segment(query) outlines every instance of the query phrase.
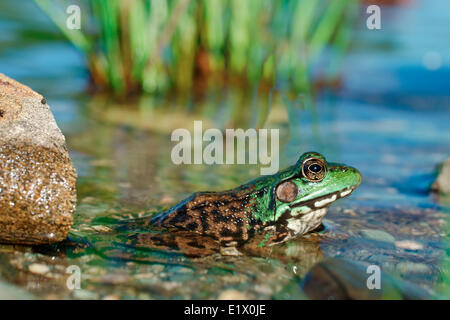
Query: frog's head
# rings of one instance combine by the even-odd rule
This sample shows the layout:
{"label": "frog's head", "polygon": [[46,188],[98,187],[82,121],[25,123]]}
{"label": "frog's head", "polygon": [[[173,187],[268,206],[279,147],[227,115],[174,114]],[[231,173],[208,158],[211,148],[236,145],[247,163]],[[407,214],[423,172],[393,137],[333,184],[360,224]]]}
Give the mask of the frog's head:
{"label": "frog's head", "polygon": [[362,177],[359,171],[354,168],[340,164],[327,162],[325,158],[320,154],[315,152],[308,152],[303,154],[295,165],[289,169],[290,173],[276,185],[273,193],[275,198],[275,214],[274,219],[276,224],[280,223],[285,224],[287,228],[292,230],[294,234],[302,234],[317,228],[326,212],[328,206],[335,201],[351,194],[353,190],[357,188],[361,182]]}

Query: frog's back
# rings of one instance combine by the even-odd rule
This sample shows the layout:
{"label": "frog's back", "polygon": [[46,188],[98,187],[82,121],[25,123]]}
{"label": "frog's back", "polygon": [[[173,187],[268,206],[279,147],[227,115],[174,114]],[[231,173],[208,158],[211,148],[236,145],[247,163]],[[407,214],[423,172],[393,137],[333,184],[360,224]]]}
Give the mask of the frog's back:
{"label": "frog's back", "polygon": [[191,231],[210,236],[221,241],[246,240],[250,237],[255,230],[255,226],[259,223],[252,217],[252,213],[254,203],[253,198],[254,193],[248,188],[240,188],[222,192],[197,192],[175,206],[163,213],[159,214],[152,219],[151,224],[155,226],[179,229]]}

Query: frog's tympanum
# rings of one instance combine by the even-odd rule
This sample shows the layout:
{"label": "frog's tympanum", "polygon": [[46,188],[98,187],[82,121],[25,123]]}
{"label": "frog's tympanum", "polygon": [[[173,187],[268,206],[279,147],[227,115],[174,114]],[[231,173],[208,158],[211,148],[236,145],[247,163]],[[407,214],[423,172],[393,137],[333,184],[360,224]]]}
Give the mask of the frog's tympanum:
{"label": "frog's tympanum", "polygon": [[238,245],[252,238],[260,239],[259,245],[269,245],[282,242],[302,235],[319,228],[329,205],[338,199],[348,196],[361,183],[361,174],[354,168],[340,164],[328,163],[323,156],[314,152],[303,153],[296,164],[271,176],[263,176],[248,183],[231,190],[220,192],[197,192],[178,204],[146,221],[140,221],[149,225],[208,236],[228,246],[230,243]]}

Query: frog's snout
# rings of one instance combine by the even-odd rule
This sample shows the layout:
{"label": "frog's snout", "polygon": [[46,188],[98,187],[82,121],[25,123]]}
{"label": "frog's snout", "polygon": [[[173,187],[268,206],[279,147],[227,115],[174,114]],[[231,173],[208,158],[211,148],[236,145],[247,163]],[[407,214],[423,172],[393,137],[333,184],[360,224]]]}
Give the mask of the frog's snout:
{"label": "frog's snout", "polygon": [[355,189],[361,184],[362,180],[362,176],[359,170],[353,167],[339,164],[333,164],[329,166],[330,174],[334,181],[337,181],[347,188]]}
{"label": "frog's snout", "polygon": [[361,184],[362,180],[362,176],[359,170],[355,168],[351,167],[347,167],[350,175],[350,183],[352,188],[355,189]]}

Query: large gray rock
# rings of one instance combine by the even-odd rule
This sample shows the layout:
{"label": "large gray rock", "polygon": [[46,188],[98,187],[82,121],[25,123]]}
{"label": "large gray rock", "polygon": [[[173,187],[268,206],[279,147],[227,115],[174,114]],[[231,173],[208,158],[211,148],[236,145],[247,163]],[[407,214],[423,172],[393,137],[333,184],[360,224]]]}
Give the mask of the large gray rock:
{"label": "large gray rock", "polygon": [[0,73],[0,242],[24,244],[38,244],[58,242],[65,239],[73,221],[72,215],[76,205],[76,172],[69,157],[65,144],[65,139],[58,127],[45,100],[40,94]]}

